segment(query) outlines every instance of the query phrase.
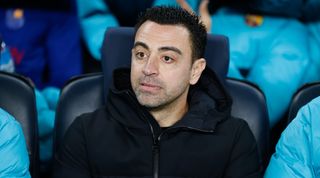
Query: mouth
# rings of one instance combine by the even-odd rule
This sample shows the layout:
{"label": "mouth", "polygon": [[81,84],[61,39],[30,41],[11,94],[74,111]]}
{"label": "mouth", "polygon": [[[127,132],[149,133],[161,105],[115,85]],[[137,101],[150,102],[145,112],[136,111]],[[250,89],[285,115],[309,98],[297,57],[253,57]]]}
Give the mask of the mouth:
{"label": "mouth", "polygon": [[162,88],[158,85],[149,83],[140,83],[140,88],[142,91],[149,92],[155,92],[161,89]]}

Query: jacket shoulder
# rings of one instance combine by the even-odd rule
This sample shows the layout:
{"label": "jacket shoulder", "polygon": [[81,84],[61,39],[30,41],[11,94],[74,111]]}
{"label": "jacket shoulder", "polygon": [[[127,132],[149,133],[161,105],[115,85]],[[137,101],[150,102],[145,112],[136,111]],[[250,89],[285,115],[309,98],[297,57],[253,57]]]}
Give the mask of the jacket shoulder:
{"label": "jacket shoulder", "polygon": [[0,177],[6,176],[13,177],[31,177],[28,170],[29,166],[29,159],[26,145],[25,140],[22,129],[20,125],[13,116],[8,113],[0,108],[0,155],[1,159],[0,166]]}

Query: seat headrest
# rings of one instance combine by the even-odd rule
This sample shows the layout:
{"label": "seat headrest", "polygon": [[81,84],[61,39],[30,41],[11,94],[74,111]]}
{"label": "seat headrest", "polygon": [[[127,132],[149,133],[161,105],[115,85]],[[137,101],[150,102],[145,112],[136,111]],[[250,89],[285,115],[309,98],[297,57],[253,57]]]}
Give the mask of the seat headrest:
{"label": "seat headrest", "polygon": [[[104,81],[105,89],[108,89],[111,81],[112,81],[112,74],[114,69],[121,67],[130,67],[131,59],[131,50],[133,46],[134,42],[134,28],[130,27],[111,27],[113,28],[108,28],[105,34],[102,49],[102,68],[104,75]],[[207,62],[207,66],[214,70],[222,81],[224,81],[226,77],[228,69],[229,63],[229,42],[227,37],[220,35],[214,35],[208,34],[208,38],[205,53],[205,57]]]}

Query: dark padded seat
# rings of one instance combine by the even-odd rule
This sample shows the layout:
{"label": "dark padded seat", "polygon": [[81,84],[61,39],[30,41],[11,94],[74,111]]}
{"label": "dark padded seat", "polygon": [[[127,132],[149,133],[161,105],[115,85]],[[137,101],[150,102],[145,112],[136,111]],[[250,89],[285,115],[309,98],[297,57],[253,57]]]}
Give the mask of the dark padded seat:
{"label": "dark padded seat", "polygon": [[233,99],[232,111],[232,115],[246,120],[254,135],[257,141],[263,164],[266,167],[268,163],[270,155],[269,150],[269,134],[270,136],[269,122],[267,109],[265,97],[262,91],[255,85],[249,82],[235,79],[227,78],[227,87]]}
{"label": "dark padded seat", "polygon": [[320,96],[320,82],[313,82],[315,83],[310,83],[303,86],[299,89],[297,91],[293,96],[292,99],[289,109],[288,120],[288,124],[295,118],[299,109],[310,101],[318,96]]}
{"label": "dark padded seat", "polygon": [[19,122],[21,124],[26,141],[30,162],[30,173],[32,177],[38,177],[39,166],[38,139],[38,135],[37,116],[35,98],[34,87],[31,81],[24,77],[20,75],[9,73],[4,72],[0,72],[0,107],[7,111],[16,118]]}
{"label": "dark padded seat", "polygon": [[63,136],[72,122],[73,122],[76,117],[84,113],[91,112],[102,106],[104,103],[103,80],[103,76],[102,73],[98,73],[94,74],[88,74],[79,76],[72,79],[64,86],[61,92],[58,105],[56,112],[55,128],[54,141],[55,142],[54,146],[54,150],[56,151],[63,138]]}

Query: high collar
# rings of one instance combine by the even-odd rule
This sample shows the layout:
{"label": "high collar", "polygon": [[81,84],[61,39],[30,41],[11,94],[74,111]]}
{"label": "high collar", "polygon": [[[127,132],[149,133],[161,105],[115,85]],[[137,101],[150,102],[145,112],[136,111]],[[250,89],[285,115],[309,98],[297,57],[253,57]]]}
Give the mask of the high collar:
{"label": "high collar", "polygon": [[[171,127],[186,127],[201,130],[214,130],[217,124],[230,116],[232,101],[230,96],[227,92],[215,73],[210,69],[206,67],[200,78],[196,85],[191,86],[188,95],[188,99],[189,109],[182,119]],[[145,107],[141,106],[137,100],[131,87],[130,78],[130,68],[119,68],[114,71],[113,76],[113,84],[110,90],[107,101],[109,110],[120,122],[130,127],[137,128],[141,128],[146,119],[152,122],[155,122],[155,120]]]}

